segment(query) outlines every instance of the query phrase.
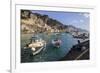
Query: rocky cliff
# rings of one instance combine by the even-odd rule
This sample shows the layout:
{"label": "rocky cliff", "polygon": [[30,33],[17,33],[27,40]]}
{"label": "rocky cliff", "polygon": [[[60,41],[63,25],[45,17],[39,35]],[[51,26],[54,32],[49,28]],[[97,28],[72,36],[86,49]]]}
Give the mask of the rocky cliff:
{"label": "rocky cliff", "polygon": [[24,33],[42,33],[47,32],[45,33],[56,32],[72,32],[70,33],[80,31],[80,29],[75,28],[77,27],[62,24],[61,22],[49,17],[48,15],[42,15],[38,13],[34,13],[29,10],[21,10],[21,32]]}

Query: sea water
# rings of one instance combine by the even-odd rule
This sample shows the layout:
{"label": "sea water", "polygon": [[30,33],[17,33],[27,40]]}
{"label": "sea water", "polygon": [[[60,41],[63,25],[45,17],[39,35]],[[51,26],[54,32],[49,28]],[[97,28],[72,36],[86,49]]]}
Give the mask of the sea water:
{"label": "sea water", "polygon": [[[46,35],[48,34],[42,33],[41,34],[37,34],[39,37],[46,41],[46,46],[41,52],[36,55],[32,56],[33,55],[27,55],[31,53],[22,54],[23,52],[23,48],[25,44],[29,42],[29,41],[32,36],[32,34],[26,34],[23,36],[21,36],[21,62],[43,62],[52,61],[56,61],[62,58],[69,52],[73,45],[77,44],[77,39],[73,38],[73,36],[71,34],[67,33],[58,33],[60,34],[53,33]],[[59,38],[61,40],[61,44],[59,48],[53,46],[52,42],[51,44],[52,40],[56,39],[54,38]],[[30,53],[30,50],[26,50],[29,51]]]}

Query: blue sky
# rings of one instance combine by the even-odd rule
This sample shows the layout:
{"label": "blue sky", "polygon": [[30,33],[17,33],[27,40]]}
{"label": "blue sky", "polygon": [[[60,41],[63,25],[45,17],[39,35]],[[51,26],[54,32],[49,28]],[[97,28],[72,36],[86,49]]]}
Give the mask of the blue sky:
{"label": "blue sky", "polygon": [[51,18],[55,19],[59,21],[65,25],[72,25],[78,28],[81,28],[89,31],[89,26],[90,22],[89,24],[90,19],[89,14],[88,12],[63,12],[49,11],[42,11],[32,10],[33,13],[38,13],[43,15],[47,15]]}

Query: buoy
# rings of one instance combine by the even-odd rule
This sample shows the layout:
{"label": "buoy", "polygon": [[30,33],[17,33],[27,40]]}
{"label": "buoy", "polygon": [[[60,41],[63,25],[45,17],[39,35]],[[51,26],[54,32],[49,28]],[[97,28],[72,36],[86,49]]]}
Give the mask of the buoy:
{"label": "buoy", "polygon": [[32,51],[35,51],[36,50],[33,46],[32,49]]}

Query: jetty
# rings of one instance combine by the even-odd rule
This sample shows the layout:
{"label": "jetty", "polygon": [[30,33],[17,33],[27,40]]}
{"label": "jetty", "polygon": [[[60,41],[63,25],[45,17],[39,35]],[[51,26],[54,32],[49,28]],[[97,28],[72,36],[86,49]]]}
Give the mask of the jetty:
{"label": "jetty", "polygon": [[90,51],[89,46],[89,40],[85,40],[87,41],[82,42],[79,44],[74,45],[68,53],[69,54],[67,54],[62,58],[58,61],[69,60],[89,60],[90,58],[90,54],[89,49]]}

